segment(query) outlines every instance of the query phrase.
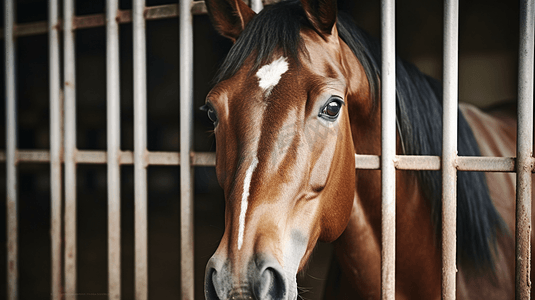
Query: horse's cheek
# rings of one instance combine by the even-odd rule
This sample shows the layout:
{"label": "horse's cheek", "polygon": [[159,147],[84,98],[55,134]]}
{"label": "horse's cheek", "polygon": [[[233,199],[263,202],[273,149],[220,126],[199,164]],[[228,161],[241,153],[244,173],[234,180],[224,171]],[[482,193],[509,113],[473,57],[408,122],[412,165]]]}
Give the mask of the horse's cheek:
{"label": "horse's cheek", "polygon": [[322,227],[320,240],[326,242],[331,242],[338,238],[346,228],[350,216],[354,198],[355,190],[355,173],[353,164],[343,163],[349,159],[353,159],[354,155],[350,151],[346,151],[346,155],[340,157],[341,159],[340,164],[336,164],[333,168],[340,171],[330,175],[332,175],[326,188],[322,193],[321,197],[322,205],[322,212],[321,221]]}

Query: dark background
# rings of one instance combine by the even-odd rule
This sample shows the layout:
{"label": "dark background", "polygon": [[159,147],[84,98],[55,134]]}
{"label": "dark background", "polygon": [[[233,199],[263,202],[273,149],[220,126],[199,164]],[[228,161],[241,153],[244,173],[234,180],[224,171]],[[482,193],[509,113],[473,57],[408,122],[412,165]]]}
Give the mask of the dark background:
{"label": "dark background", "polygon": [[[516,99],[519,1],[493,0],[473,0],[460,2],[460,45],[459,88],[460,100],[483,107]],[[21,163],[19,167],[19,299],[50,299],[50,182],[48,165]],[[176,19],[147,21],[148,146],[151,151],[179,151],[179,27]],[[148,172],[149,188],[149,298],[154,299],[176,299],[180,297],[179,167],[150,167]],[[107,293],[107,182],[105,165],[78,165],[77,178],[78,250],[78,293]],[[76,31],[76,65],[77,145],[79,149],[106,150],[106,116],[105,27]],[[16,55],[18,108],[18,149],[49,149],[48,54],[47,34],[18,38]],[[441,1],[398,0],[396,6],[396,41],[398,54],[414,63],[427,73],[440,79],[442,72],[442,20],[443,5]],[[195,299],[203,299],[202,284],[205,264],[216,248],[223,231],[224,200],[212,167],[198,167],[195,171]],[[207,16],[194,16],[194,108],[201,106],[211,86],[210,82],[231,44],[212,30]],[[123,166],[121,174],[122,290],[123,299],[134,299],[134,267],[133,166]],[[133,150],[132,26],[124,23],[120,28],[121,92],[121,144],[123,150]],[[330,245],[320,244],[307,271],[300,276],[300,286],[309,291],[301,293],[304,299],[320,299],[331,252]],[[339,7],[352,15],[358,24],[376,37],[380,37],[380,0],[364,1],[339,0]],[[0,164],[0,295],[6,295],[5,162]],[[40,0],[18,0],[17,5],[16,23],[43,21],[47,19],[47,2]],[[195,151],[215,151],[214,140],[210,133],[212,126],[203,112],[195,110]],[[101,0],[76,2],[76,15],[104,13],[105,2]],[[5,101],[0,104],[0,149],[5,150]],[[149,0],[147,6],[175,3],[171,1]],[[131,9],[131,1],[120,1],[120,9]],[[0,91],[5,96],[4,76],[1,72]],[[79,299],[103,298],[97,296],[81,295]],[[3,5],[0,16],[3,25]]]}

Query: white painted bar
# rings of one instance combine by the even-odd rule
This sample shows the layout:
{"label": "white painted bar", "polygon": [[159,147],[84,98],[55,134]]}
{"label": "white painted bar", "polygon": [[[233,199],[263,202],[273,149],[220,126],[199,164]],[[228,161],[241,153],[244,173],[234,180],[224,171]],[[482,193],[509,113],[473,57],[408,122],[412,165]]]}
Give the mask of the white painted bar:
{"label": "white painted bar", "polygon": [[180,185],[181,197],[180,207],[181,227],[181,283],[182,299],[187,300],[194,300],[194,256],[193,237],[194,233],[193,208],[193,168],[191,164],[191,155],[193,148],[193,29],[191,7],[192,9],[192,0],[179,0],[179,7],[180,49],[180,175],[181,181]]}
{"label": "white painted bar", "polygon": [[396,140],[396,65],[395,42],[395,0],[381,0],[382,46],[381,94],[381,111],[382,115],[381,140],[382,214],[382,225],[381,274],[381,299],[395,299],[395,260],[396,188],[395,176]]}
{"label": "white painted bar", "polygon": [[263,8],[263,4],[262,0],[251,0],[251,8],[254,12],[259,13]]}
{"label": "white painted bar", "polygon": [[120,91],[119,68],[119,30],[117,21],[118,5],[118,0],[106,0],[106,43],[107,89],[107,156],[108,178],[108,285],[109,299],[121,299],[121,261],[120,208],[120,167],[119,163],[120,153]]}
{"label": "white painted bar", "polygon": [[16,88],[15,84],[15,53],[14,26],[14,0],[5,0],[4,14],[5,50],[5,78],[6,82],[5,86],[6,108],[6,176],[7,180],[6,184],[7,196],[6,202],[7,208],[7,300],[18,300],[18,226],[17,164],[16,158],[17,138]]}
{"label": "white painted bar", "polygon": [[148,254],[147,195],[147,89],[146,85],[147,81],[146,76],[146,39],[145,20],[143,15],[145,6],[145,0],[135,0],[133,3],[133,42],[134,106],[134,165],[135,199],[135,300],[144,300],[148,299]]}
{"label": "white painted bar", "polygon": [[63,34],[64,40],[64,117],[65,124],[64,129],[64,142],[65,194],[65,214],[64,219],[65,251],[64,255],[65,265],[65,300],[76,300],[77,284],[77,254],[76,243],[77,239],[76,230],[77,226],[76,211],[76,162],[75,158],[76,148],[76,101],[75,44],[73,27],[74,7],[74,0],[64,0],[63,14],[64,16],[64,30]]}
{"label": "white painted bar", "polygon": [[457,151],[458,89],[458,0],[446,0],[444,10],[444,69],[443,84],[444,88],[443,93],[443,142],[442,165],[442,285],[442,299],[455,299],[456,291],[456,234],[457,212],[457,171],[456,167]]}
{"label": "white painted bar", "polygon": [[533,167],[533,110],[534,42],[534,29],[535,25],[534,16],[534,4],[532,0],[522,0],[520,11],[519,76],[518,97],[517,150],[517,182],[515,235],[516,241],[515,250],[516,266],[515,283],[516,299],[530,299],[531,293],[530,271],[531,267],[531,222],[532,176],[531,171]]}
{"label": "white painted bar", "polygon": [[62,220],[61,216],[62,208],[62,167],[61,163],[62,139],[61,125],[62,121],[62,117],[60,93],[60,77],[59,34],[58,11],[58,0],[49,0],[49,7],[48,33],[49,41],[49,81],[50,115],[50,158],[51,208],[51,243],[52,277],[51,298],[55,300],[62,299],[62,238],[61,234],[62,230]]}

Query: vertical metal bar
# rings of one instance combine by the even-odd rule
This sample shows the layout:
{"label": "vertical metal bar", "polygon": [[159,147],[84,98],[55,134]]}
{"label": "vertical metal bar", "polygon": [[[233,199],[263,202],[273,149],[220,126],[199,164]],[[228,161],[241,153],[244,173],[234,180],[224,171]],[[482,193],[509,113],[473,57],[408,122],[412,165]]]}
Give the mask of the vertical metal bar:
{"label": "vertical metal bar", "polygon": [[5,77],[6,83],[5,87],[6,95],[6,174],[7,180],[6,184],[7,194],[7,267],[7,300],[18,300],[18,242],[17,179],[16,157],[17,135],[15,73],[15,43],[13,31],[14,27],[14,0],[6,0],[4,13],[5,51]]}
{"label": "vertical metal bar", "polygon": [[519,62],[518,113],[517,148],[517,186],[516,209],[516,229],[515,233],[516,237],[516,275],[515,279],[516,295],[516,299],[530,299],[531,289],[530,275],[531,249],[531,221],[532,171],[533,133],[533,103],[534,47],[534,6],[533,1],[529,0],[521,0],[520,27]]}
{"label": "vertical metal bar", "polygon": [[75,159],[76,143],[76,134],[75,77],[75,53],[73,24],[74,8],[74,0],[65,0],[64,3],[64,72],[64,102],[65,116],[64,147],[65,151],[64,156],[65,178],[65,266],[65,292],[67,300],[76,300],[76,287],[77,283],[76,272],[77,267],[76,260],[77,256],[76,247],[76,163]]}
{"label": "vertical metal bar", "polygon": [[395,36],[395,0],[383,0],[381,5],[382,9],[382,74],[381,78],[382,82],[381,100],[382,120],[381,150],[382,182],[382,220],[381,283],[382,287],[381,296],[382,299],[395,299],[395,224],[396,196],[395,167],[394,162],[396,154],[396,75]]}
{"label": "vertical metal bar", "polygon": [[109,299],[120,299],[121,294],[120,243],[120,169],[119,163],[120,155],[120,93],[119,66],[119,43],[118,39],[119,35],[118,20],[118,0],[106,0],[106,32],[107,50],[106,54],[107,76],[107,152],[108,182],[108,279]]}
{"label": "vertical metal bar", "polygon": [[181,283],[182,299],[194,300],[194,279],[193,224],[193,169],[191,165],[191,153],[193,149],[193,80],[193,29],[191,9],[192,5],[192,0],[179,0],[180,52],[180,165],[181,187],[181,201],[180,205],[181,213]]}
{"label": "vertical metal bar", "polygon": [[148,297],[148,262],[147,245],[148,241],[147,210],[147,118],[147,109],[146,104],[147,100],[146,79],[146,55],[145,20],[143,15],[145,7],[145,0],[135,0],[133,4],[133,48],[134,97],[134,153],[135,199],[135,294],[137,300],[146,300]]}
{"label": "vertical metal bar", "polygon": [[52,286],[52,299],[58,299],[62,298],[61,291],[62,281],[61,262],[62,264],[61,229],[62,192],[61,147],[61,121],[62,116],[60,100],[60,83],[59,60],[59,45],[58,0],[49,0],[49,7],[48,35],[49,39],[49,86],[50,108],[50,155],[51,201],[51,234]]}
{"label": "vertical metal bar", "polygon": [[456,291],[456,235],[457,207],[456,190],[457,192],[457,171],[456,167],[457,151],[457,130],[458,108],[458,0],[446,0],[444,9],[445,13],[444,20],[444,65],[443,126],[442,181],[442,275],[442,299],[455,299]]}
{"label": "vertical metal bar", "polygon": [[258,13],[263,9],[263,5],[262,0],[251,0],[251,8],[254,12]]}

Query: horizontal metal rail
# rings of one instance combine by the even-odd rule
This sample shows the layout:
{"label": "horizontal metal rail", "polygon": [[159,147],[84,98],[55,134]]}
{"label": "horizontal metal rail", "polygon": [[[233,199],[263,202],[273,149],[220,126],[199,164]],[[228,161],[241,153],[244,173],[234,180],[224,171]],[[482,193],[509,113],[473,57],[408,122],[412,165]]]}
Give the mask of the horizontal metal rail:
{"label": "horizontal metal rail", "polygon": [[[172,166],[179,166],[179,152],[170,152],[148,151],[146,154],[146,164],[149,165]],[[15,155],[16,163],[50,163],[50,152],[47,150],[17,150]],[[106,151],[90,150],[79,150],[74,152],[74,162],[78,164],[107,164],[107,155]],[[215,157],[210,153],[197,153],[193,159],[193,163],[198,166],[208,166],[215,165]],[[130,165],[134,164],[134,153],[131,151],[121,151],[119,157],[119,165]],[[6,159],[5,152],[1,151],[0,154],[0,163],[4,163]],[[64,162],[64,158],[62,156],[60,161]]]}
{"label": "horizontal metal rail", "polygon": [[[467,156],[459,156],[456,161],[457,171],[505,172],[516,172],[516,157],[489,157]],[[397,170],[441,170],[441,156],[436,156],[396,155],[394,162]],[[146,155],[146,165],[175,166],[180,165],[179,158],[180,152],[170,152],[148,151]],[[74,156],[74,162],[78,164],[107,164],[107,156],[106,151],[92,150],[77,150]],[[50,163],[50,154],[48,150],[16,150],[16,163]],[[380,170],[380,156],[374,155],[361,155],[357,154],[355,157],[355,168],[359,169]],[[193,152],[191,162],[193,166],[215,166],[215,152]],[[121,151],[119,164],[124,165],[130,165],[134,164],[134,153],[131,151]],[[5,152],[0,151],[0,163],[4,163],[6,158]],[[533,160],[535,166],[535,158]]]}
{"label": "horizontal metal rail", "polygon": [[[165,5],[146,7],[143,14],[145,20],[156,20],[174,18],[178,18],[178,4],[168,4],[170,5]],[[93,28],[100,27],[104,27],[106,23],[106,19],[105,12],[101,14],[93,14],[89,15],[75,16],[72,18],[73,22],[72,27],[73,30]],[[37,22],[32,22],[17,24],[14,25],[14,37],[30,36],[44,34],[48,33],[48,21],[39,21]],[[132,23],[132,10],[119,10],[117,16],[117,21],[119,24]],[[202,15],[207,13],[206,6],[204,1],[194,1],[191,7],[191,11],[193,15]],[[275,0],[266,0],[268,1],[263,1],[264,5],[270,4],[276,2]],[[61,19],[58,23],[59,30],[63,30],[63,23]],[[0,30],[0,39],[4,39],[4,31],[2,27]]]}

